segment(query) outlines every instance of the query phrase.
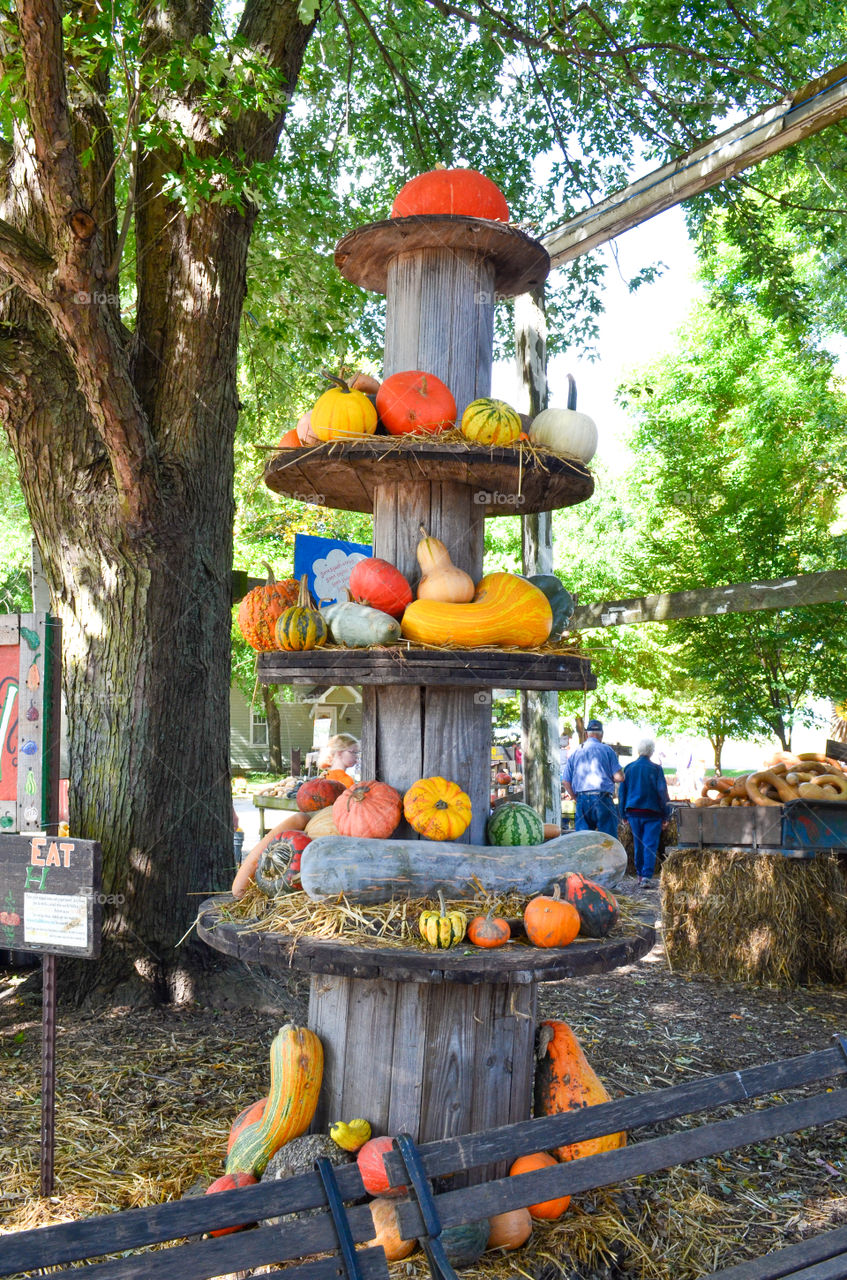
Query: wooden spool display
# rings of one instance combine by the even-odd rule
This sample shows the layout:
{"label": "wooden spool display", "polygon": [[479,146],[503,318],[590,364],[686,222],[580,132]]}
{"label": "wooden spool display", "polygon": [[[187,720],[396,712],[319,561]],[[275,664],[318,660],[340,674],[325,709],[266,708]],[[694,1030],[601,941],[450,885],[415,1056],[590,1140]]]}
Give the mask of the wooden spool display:
{"label": "wooden spool display", "polygon": [[[324,1084],[315,1126],[349,1115],[365,1116],[377,1133],[405,1131],[422,1141],[525,1119],[530,1113],[537,981],[612,968],[637,958],[652,946],[653,930],[645,929],[625,945],[581,943],[555,955],[527,947],[482,956],[464,946],[446,955],[333,945],[236,930],[203,904],[199,933],[212,945],[253,962],[310,971],[309,1024],[325,1045]],[[390,649],[260,654],[259,677],[264,683],[354,683],[363,685],[362,778],[379,778],[403,793],[421,776],[440,775],[458,783],[471,799],[474,817],[463,841],[484,845],[490,786],[490,708],[492,688],[594,688],[589,662],[576,656],[515,651],[411,649],[402,644]],[[273,490],[347,509],[374,511],[373,553],[395,565],[411,582],[417,581],[416,549],[422,527],[445,544],[454,563],[479,582],[483,561],[483,522],[486,515],[545,510],[584,501],[594,489],[588,470],[561,458],[539,468],[527,451],[440,446],[436,436],[401,450],[379,437],[273,455],[265,479]],[[478,219],[443,215],[389,220],[354,230],[336,248],[336,263],[345,278],[388,295],[384,374],[419,368],[446,381],[461,413],[468,402],[491,393],[494,301],[544,282],[550,261],[542,245],[510,226]],[[498,504],[498,495],[517,495],[527,500]]]}

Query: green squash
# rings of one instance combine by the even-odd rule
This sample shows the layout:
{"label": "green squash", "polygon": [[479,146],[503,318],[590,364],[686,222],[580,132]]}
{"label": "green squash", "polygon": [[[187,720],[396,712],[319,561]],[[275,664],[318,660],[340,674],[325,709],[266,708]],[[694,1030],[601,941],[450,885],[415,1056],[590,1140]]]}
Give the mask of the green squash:
{"label": "green squash", "polygon": [[574,599],[557,576],[550,574],[538,574],[529,576],[527,580],[541,590],[550,603],[553,614],[553,622],[550,636],[560,636],[568,625],[573,615],[575,606]]}
{"label": "green squash", "polygon": [[401,637],[401,622],[386,613],[368,606],[352,602],[344,602],[322,607],[322,613],[329,626],[334,641],[347,647],[363,647],[396,643]]}
{"label": "green squash", "polygon": [[455,1268],[469,1267],[478,1261],[486,1249],[490,1232],[490,1224],[488,1219],[446,1228],[441,1233],[440,1237],[448,1262]]}

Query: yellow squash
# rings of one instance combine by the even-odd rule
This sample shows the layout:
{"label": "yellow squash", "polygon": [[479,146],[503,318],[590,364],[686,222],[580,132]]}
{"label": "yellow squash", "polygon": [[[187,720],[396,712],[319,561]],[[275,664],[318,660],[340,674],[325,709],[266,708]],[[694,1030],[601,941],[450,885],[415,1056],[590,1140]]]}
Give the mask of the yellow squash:
{"label": "yellow squash", "polygon": [[371,1127],[367,1119],[357,1118],[346,1122],[337,1122],[332,1125],[330,1131],[330,1136],[335,1143],[343,1149],[350,1152],[354,1152],[360,1149],[371,1137]]}
{"label": "yellow squash", "polygon": [[552,628],[552,611],[549,601],[540,589],[524,579],[510,573],[496,572],[485,576],[478,585],[473,602],[467,603],[452,603],[423,599],[414,600],[406,608],[402,622],[402,633],[407,639],[432,645],[468,648],[491,646],[509,646],[521,648],[533,648],[546,642]]}

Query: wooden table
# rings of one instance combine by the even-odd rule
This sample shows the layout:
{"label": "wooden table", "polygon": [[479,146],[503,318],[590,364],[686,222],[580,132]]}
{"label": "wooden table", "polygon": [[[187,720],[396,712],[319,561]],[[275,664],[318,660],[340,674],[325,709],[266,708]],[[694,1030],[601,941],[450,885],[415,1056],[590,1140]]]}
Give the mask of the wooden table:
{"label": "wooden table", "polygon": [[464,945],[445,951],[360,946],[246,928],[223,917],[220,908],[233,903],[228,894],[203,901],[198,918],[198,935],[213,948],[244,961],[283,971],[293,969],[310,975],[308,1026],[320,1037],[324,1048],[324,1081],[312,1129],[323,1132],[335,1120],[361,1116],[369,1120],[376,1134],[406,1132],[424,1142],[527,1119],[531,1113],[538,983],[604,973],[639,959],[654,945],[655,931],[646,921],[611,939],[578,941],[567,948],[542,950],[515,942],[491,952]]}
{"label": "wooden table", "polygon": [[263,838],[269,828],[265,826],[264,810],[267,809],[294,812],[298,810],[296,799],[267,795],[253,795],[253,804],[259,811],[259,839]]}

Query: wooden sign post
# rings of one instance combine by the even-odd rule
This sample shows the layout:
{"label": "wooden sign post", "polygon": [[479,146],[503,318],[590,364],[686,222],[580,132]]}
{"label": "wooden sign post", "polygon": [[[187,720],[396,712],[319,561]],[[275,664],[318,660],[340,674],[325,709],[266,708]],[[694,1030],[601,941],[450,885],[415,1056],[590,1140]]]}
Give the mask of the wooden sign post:
{"label": "wooden sign post", "polygon": [[11,950],[41,953],[43,973],[41,1175],[41,1194],[52,1193],[55,1120],[55,1012],[56,1008],[55,955],[95,958],[99,953],[101,913],[101,849],[97,842],[37,834],[0,836],[0,938]]}

